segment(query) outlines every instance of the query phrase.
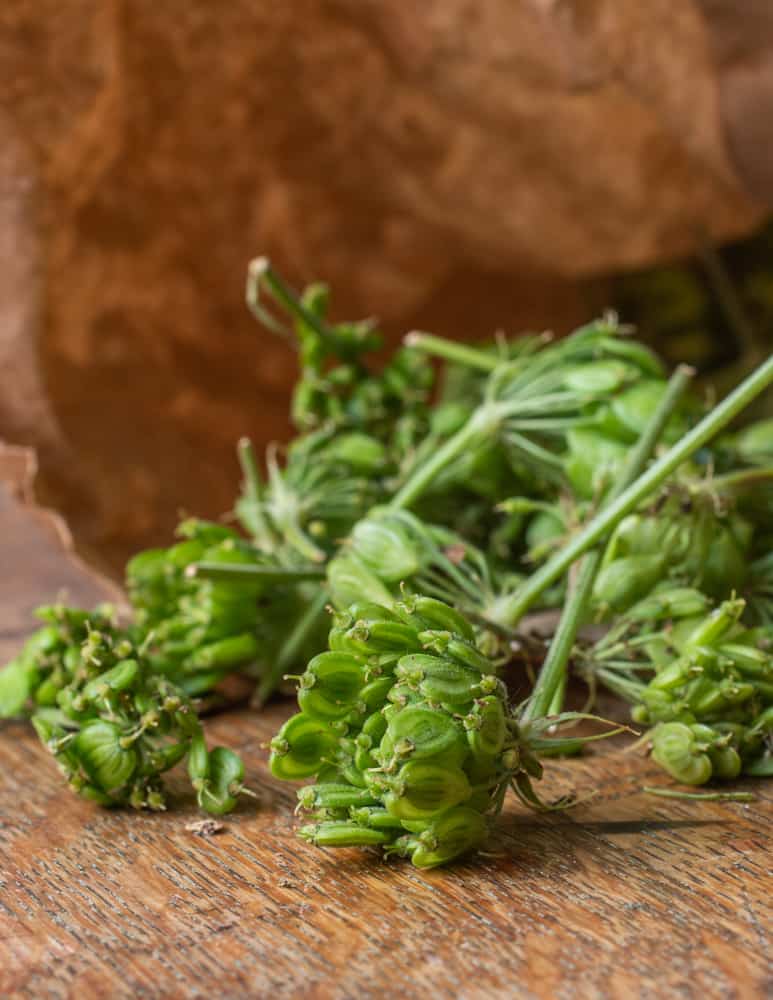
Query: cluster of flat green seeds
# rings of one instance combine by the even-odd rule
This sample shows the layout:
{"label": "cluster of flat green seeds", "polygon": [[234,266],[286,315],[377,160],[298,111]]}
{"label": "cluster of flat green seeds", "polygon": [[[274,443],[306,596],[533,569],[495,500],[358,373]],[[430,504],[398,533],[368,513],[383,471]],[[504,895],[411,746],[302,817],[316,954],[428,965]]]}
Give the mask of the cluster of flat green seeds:
{"label": "cluster of flat green seeds", "polygon": [[746,628],[740,621],[745,605],[742,599],[727,600],[713,609],[701,593],[684,587],[654,595],[633,609],[642,615],[648,606],[669,605],[672,616],[665,629],[648,635],[645,649],[654,674],[647,684],[622,678],[602,668],[602,679],[634,703],[632,717],[636,723],[653,726],[651,733],[653,758],[678,781],[698,786],[712,779],[732,779],[742,773],[762,775],[771,772],[771,756],[765,752],[773,735],[773,630],[764,627]]}
{"label": "cluster of flat green seeds", "polygon": [[232,810],[242,789],[243,765],[238,756],[222,746],[209,751],[192,701],[172,680],[158,674],[127,631],[116,624],[109,606],[90,612],[56,606],[39,611],[48,624],[36,632],[0,677],[0,718],[25,713],[74,792],[103,806],[128,806],[138,809],[162,810],[167,808],[163,774],[187,757],[190,777],[200,806],[215,815]]}
{"label": "cluster of flat green seeds", "polygon": [[271,770],[276,777],[293,780],[314,777],[316,782],[299,790],[299,809],[312,814],[315,822],[300,829],[301,836],[321,846],[377,845],[409,857],[420,867],[439,865],[485,841],[488,817],[498,812],[519,755],[508,718],[504,685],[492,672],[492,664],[476,649],[471,625],[451,607],[433,598],[415,597],[388,608],[375,604],[355,605],[335,617],[327,651],[313,658],[299,681],[298,700],[301,711],[288,720],[271,743]]}

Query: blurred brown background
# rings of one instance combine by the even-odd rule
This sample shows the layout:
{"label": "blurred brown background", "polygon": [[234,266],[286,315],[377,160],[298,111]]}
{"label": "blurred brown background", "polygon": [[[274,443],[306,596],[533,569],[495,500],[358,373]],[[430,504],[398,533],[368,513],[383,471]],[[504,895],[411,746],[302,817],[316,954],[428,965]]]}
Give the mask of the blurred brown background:
{"label": "blurred brown background", "polygon": [[320,277],[332,283],[337,316],[380,315],[392,340],[415,325],[453,336],[486,337],[497,327],[568,329],[614,300],[620,275],[682,259],[758,230],[773,201],[773,8],[767,0],[429,0],[419,4],[364,0],[233,0],[226,4],[171,0],[151,5],[121,0],[4,0],[0,22],[0,437],[39,448],[42,498],[64,512],[83,550],[116,568],[139,545],[168,539],[180,507],[210,516],[230,507],[238,477],[232,445],[243,432],[262,442],[287,435],[286,410],[295,361],[287,346],[256,326],[243,306],[244,271],[251,256],[266,252],[296,285]]}

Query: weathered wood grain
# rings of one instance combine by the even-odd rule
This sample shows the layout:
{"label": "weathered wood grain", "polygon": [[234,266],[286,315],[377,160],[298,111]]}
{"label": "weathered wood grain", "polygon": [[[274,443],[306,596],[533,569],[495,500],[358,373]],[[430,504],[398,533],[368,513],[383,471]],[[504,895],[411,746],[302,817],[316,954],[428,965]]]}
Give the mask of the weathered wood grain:
{"label": "weathered wood grain", "polygon": [[[755,998],[770,995],[771,793],[762,783],[747,783],[759,796],[752,804],[673,802],[646,796],[640,786],[663,781],[659,770],[637,755],[603,750],[580,760],[549,763],[542,791],[549,798],[570,790],[599,793],[567,814],[536,816],[513,802],[506,808],[492,852],[450,869],[426,873],[363,851],[323,852],[294,838],[294,788],[269,778],[262,744],[293,708],[285,701],[260,714],[241,709],[208,720],[209,739],[238,749],[245,757],[249,785],[260,794],[260,803],[245,801],[216,836],[200,837],[185,828],[198,813],[183,780],[174,785],[173,806],[165,816],[103,811],[63,790],[56,768],[23,723],[0,725],[0,995],[4,998],[264,997],[355,998],[383,997],[652,998],[675,997]],[[74,568],[36,520],[8,499],[0,513],[0,566],[18,585],[3,584],[0,629],[6,654],[29,628],[28,609],[51,594],[68,572],[71,598],[97,599],[101,582]]]}

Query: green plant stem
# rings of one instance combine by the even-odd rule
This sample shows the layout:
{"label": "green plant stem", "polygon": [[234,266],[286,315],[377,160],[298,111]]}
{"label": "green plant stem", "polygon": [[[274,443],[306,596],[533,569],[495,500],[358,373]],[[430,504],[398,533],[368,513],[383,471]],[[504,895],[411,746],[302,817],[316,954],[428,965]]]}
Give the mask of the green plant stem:
{"label": "green plant stem", "polygon": [[561,577],[579,557],[602,541],[620,521],[666,480],[675,470],[728,424],[773,382],[773,355],[746,379],[641,476],[611,503],[603,508],[568,544],[551,558],[516,591],[499,601],[492,610],[492,617],[506,625],[514,626],[548,587]]}
{"label": "green plant stem", "polygon": [[330,343],[332,334],[327,325],[311,311],[305,307],[296,294],[279,276],[271,266],[269,259],[265,257],[258,257],[251,261],[248,270],[246,301],[249,309],[258,320],[276,332],[295,340],[260,303],[260,285],[265,284],[277,302],[286,309],[289,314],[295,316],[314,330],[323,342]]}
{"label": "green plant stem", "polygon": [[773,480],[773,466],[746,468],[711,478],[706,480],[705,485],[707,489],[719,492],[733,492],[737,490],[742,491],[746,488]]}
{"label": "green plant stem", "polygon": [[186,571],[187,575],[197,578],[238,583],[262,580],[275,583],[296,582],[311,580],[321,580],[325,578],[325,568],[314,566],[296,568],[267,566],[244,564],[228,564],[204,562],[191,564]]}
{"label": "green plant stem", "polygon": [[601,560],[602,552],[593,552],[583,561],[575,584],[571,589],[545,660],[542,666],[534,689],[521,714],[522,722],[549,714],[557,714],[562,706],[554,704],[554,694],[562,685],[567,666],[580,624],[584,621],[586,607]]}
{"label": "green plant stem", "polygon": [[[555,714],[561,711],[567,676],[567,668],[578,630],[585,617],[585,612],[602,559],[604,549],[600,547],[587,555],[581,565],[577,579],[572,587],[531,697],[526,703],[522,715],[524,721],[550,713]],[[669,418],[695,372],[686,366],[679,366],[670,379],[667,389],[630,454],[621,476],[608,495],[605,506],[611,503],[642,474],[657,445]]]}
{"label": "green plant stem", "polygon": [[244,492],[245,496],[252,506],[252,515],[256,524],[259,528],[259,534],[254,535],[254,539],[261,547],[265,547],[267,540],[271,538],[271,532],[262,507],[262,482],[252,443],[249,438],[244,437],[239,440],[237,447],[237,453],[244,480]]}
{"label": "green plant stem", "polygon": [[393,510],[408,508],[425,492],[445,468],[488,437],[496,433],[511,409],[505,404],[488,403],[479,407],[463,427],[451,437],[423,464],[414,472],[403,486],[394,496],[388,505]]}
{"label": "green plant stem", "polygon": [[483,372],[490,373],[501,363],[502,359],[464,343],[460,343],[419,331],[412,331],[405,336],[404,341],[406,346],[420,350],[424,353],[453,363],[457,363]]}
{"label": "green plant stem", "polygon": [[666,798],[700,801],[727,801],[750,802],[755,801],[756,797],[753,793],[745,792],[729,792],[695,793],[681,792],[677,790],[648,786],[644,786],[641,790],[648,794]]}
{"label": "green plant stem", "polygon": [[323,588],[318,591],[296,623],[291,633],[284,642],[280,653],[269,671],[261,680],[256,689],[252,701],[253,707],[261,707],[276,688],[287,670],[297,658],[308,636],[325,608],[328,597],[327,591]]}
{"label": "green plant stem", "polygon": [[242,437],[237,443],[237,452],[239,461],[244,479],[244,487],[245,495],[251,500],[258,501],[261,497],[261,479],[252,443],[248,437]]}

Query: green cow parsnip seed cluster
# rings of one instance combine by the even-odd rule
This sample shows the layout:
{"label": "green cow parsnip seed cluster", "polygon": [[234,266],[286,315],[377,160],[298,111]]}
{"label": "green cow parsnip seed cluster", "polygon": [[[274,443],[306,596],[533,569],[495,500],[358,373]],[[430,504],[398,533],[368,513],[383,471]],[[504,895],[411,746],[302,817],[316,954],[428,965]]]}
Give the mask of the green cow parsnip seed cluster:
{"label": "green cow parsnip seed cluster", "polygon": [[427,596],[413,596],[388,608],[373,604],[356,604],[335,616],[327,650],[312,659],[299,681],[298,700],[301,711],[288,720],[271,743],[271,771],[278,778],[296,780],[313,776],[316,782],[299,790],[299,807],[316,821],[301,828],[301,836],[321,846],[382,846],[386,852],[407,855],[420,868],[440,865],[485,842],[489,820],[499,812],[506,789],[513,783],[531,795],[529,777],[540,777],[541,767],[508,710],[506,691],[487,659],[477,650],[471,625],[450,606]]}
{"label": "green cow parsnip seed cluster", "polygon": [[28,710],[39,738],[52,754],[72,791],[103,806],[124,805],[139,809],[161,810],[167,808],[163,774],[188,756],[190,775],[201,807],[217,815],[231,810],[242,788],[243,766],[237,755],[221,746],[208,752],[197,713],[184,691],[156,670],[126,632],[117,626],[110,607],[89,612],[55,606],[40,611],[47,624],[31,637],[18,657],[0,676],[0,706],[6,716]]}
{"label": "green cow parsnip seed cluster", "polygon": [[636,723],[651,726],[652,757],[677,780],[687,785],[701,785],[712,779],[733,779],[742,773],[761,776],[773,773],[771,746],[773,730],[773,630],[764,627],[748,628],[741,623],[744,600],[728,600],[713,608],[705,594],[690,588],[661,589],[633,607],[627,616],[589,652],[587,662],[600,680],[633,704],[632,717]]}

